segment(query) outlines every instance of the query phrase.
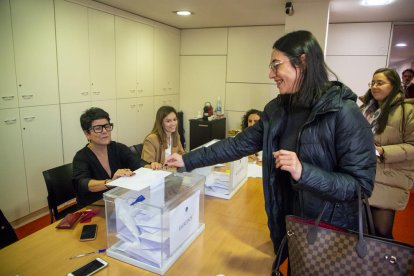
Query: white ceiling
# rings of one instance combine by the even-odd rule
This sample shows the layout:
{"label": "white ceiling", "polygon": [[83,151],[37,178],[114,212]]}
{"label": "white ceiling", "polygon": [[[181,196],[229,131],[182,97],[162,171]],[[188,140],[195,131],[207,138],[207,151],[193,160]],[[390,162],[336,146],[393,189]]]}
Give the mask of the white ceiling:
{"label": "white ceiling", "polygon": [[[243,26],[276,25],[285,24],[285,0],[96,0],[101,3],[181,29],[197,28]],[[412,25],[404,26],[393,34],[393,40],[404,41],[410,46],[403,49],[391,49],[390,64],[412,57],[414,58],[414,0],[395,0],[388,6],[365,7],[360,5],[361,0],[331,0],[330,23],[361,22],[412,22]],[[179,17],[172,12],[183,9],[192,11],[194,15],[187,17]],[[297,3],[306,3],[319,2],[328,0],[292,0],[293,6]]]}

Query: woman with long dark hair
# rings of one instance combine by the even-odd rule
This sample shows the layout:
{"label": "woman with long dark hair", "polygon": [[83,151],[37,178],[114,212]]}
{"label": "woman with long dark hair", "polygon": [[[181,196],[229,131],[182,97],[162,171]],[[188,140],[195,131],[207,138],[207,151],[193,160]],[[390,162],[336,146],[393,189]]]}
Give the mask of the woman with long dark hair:
{"label": "woman with long dark hair", "polygon": [[380,68],[374,72],[372,80],[369,84],[370,89],[366,93],[361,99],[363,103],[361,110],[371,126],[375,141],[375,145],[378,156],[377,161],[377,168],[373,193],[369,200],[371,206],[376,233],[378,236],[393,239],[392,231],[394,220],[396,210],[404,210],[408,202],[410,193],[409,191],[414,181],[414,118],[413,107],[414,99],[405,99],[398,73],[394,70],[389,68]]}
{"label": "woman with long dark hair", "polygon": [[336,226],[357,230],[358,222],[358,189],[368,196],[371,195],[375,173],[376,160],[372,134],[369,125],[361,113],[356,103],[357,96],[345,85],[336,81],[330,81],[322,50],[314,36],[309,31],[295,31],[285,35],[275,42],[271,54],[269,76],[276,84],[281,94],[266,105],[259,122],[232,138],[225,139],[209,147],[196,150],[182,156],[174,154],[167,159],[166,163],[191,170],[200,167],[236,160],[263,149],[263,188],[270,235],[276,252],[286,232],[285,216],[291,214],[315,220],[327,202],[328,207],[322,219]]}

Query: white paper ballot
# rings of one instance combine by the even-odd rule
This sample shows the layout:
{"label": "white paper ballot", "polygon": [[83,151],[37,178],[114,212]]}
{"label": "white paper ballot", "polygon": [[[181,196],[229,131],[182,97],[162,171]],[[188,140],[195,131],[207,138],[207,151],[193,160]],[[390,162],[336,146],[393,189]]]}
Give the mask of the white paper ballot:
{"label": "white paper ballot", "polygon": [[140,191],[148,187],[153,187],[158,185],[164,182],[164,178],[172,172],[159,170],[154,170],[146,168],[140,168],[135,171],[135,175],[128,177],[121,177],[107,184],[107,185],[121,187],[126,188],[131,190]]}

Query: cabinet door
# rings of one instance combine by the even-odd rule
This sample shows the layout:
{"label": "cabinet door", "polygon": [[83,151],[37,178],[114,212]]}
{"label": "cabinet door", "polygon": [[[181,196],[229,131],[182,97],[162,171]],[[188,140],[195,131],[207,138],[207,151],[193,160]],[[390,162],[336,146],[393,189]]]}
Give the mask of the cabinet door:
{"label": "cabinet door", "polygon": [[116,127],[118,131],[118,141],[129,146],[136,144],[138,144],[137,139],[139,131],[138,123],[138,114],[139,108],[137,98],[132,98],[128,99],[117,99],[117,118],[118,122]]}
{"label": "cabinet door", "polygon": [[16,82],[15,70],[14,57],[13,42],[11,25],[11,21],[9,1],[0,1],[0,70],[0,109],[5,108],[10,108],[17,107],[18,105]]}
{"label": "cabinet door", "polygon": [[47,189],[43,178],[42,171],[58,166],[63,164],[62,142],[59,105],[49,105],[47,106],[29,107],[20,109],[21,124],[23,141],[23,145],[26,173],[26,180],[29,200],[30,212],[33,212],[47,206]]}
{"label": "cabinet door", "polygon": [[24,162],[21,133],[20,129],[19,110],[17,109],[8,109],[0,110],[0,155],[2,159],[0,163],[0,208],[4,213],[8,220],[11,221],[29,214],[29,207],[26,183]]}
{"label": "cabinet door", "polygon": [[179,90],[179,75],[180,67],[179,60],[180,38],[179,33],[174,32],[161,29],[155,29],[154,38],[155,47],[154,58],[155,69],[154,74],[154,95],[160,95],[177,94]]}
{"label": "cabinet door", "polygon": [[136,126],[138,129],[138,134],[135,141],[136,144],[141,143],[143,142],[145,138],[151,131],[153,127],[155,120],[155,116],[153,110],[153,97],[141,97],[137,99],[138,109],[138,122]]}
{"label": "cabinet door", "polygon": [[97,10],[88,9],[89,29],[90,59],[91,83],[91,96],[92,100],[100,100],[115,99],[116,95],[115,89],[115,41],[114,16]]}
{"label": "cabinet door", "polygon": [[115,17],[116,53],[116,75],[117,97],[120,98],[136,97],[137,93],[137,63],[137,23],[120,17]]}
{"label": "cabinet door", "polygon": [[40,0],[36,1],[16,0],[11,0],[11,12],[15,54],[16,72],[18,88],[19,102],[19,106],[29,106],[50,104],[54,104],[58,103],[58,89],[57,72],[56,51],[55,36],[54,9],[53,0]]}
{"label": "cabinet door", "polygon": [[175,111],[179,111],[179,95],[166,95],[164,96],[154,96],[154,115],[155,115],[159,108],[166,105],[174,107],[177,110]]}
{"label": "cabinet door", "polygon": [[56,12],[56,29],[59,82],[60,94],[60,102],[65,103],[87,101],[91,100],[90,91],[89,60],[88,25],[88,19],[87,8],[85,7],[62,0],[55,0]]}
{"label": "cabinet door", "polygon": [[137,92],[138,96],[152,96],[154,89],[154,32],[153,27],[142,24],[137,24],[138,29],[137,52]]}
{"label": "cabinet door", "polygon": [[80,117],[83,112],[90,107],[90,102],[80,102],[82,103],[61,104],[61,118],[63,145],[64,163],[71,163],[77,151],[84,147],[88,143],[80,125]]}

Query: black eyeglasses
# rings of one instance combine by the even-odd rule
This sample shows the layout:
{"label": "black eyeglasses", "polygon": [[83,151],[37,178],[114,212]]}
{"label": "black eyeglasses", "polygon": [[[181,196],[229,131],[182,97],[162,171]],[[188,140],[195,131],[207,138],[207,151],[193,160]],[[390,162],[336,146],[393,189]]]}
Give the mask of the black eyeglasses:
{"label": "black eyeglasses", "polygon": [[98,125],[92,126],[89,130],[89,131],[92,130],[96,133],[102,133],[104,128],[105,128],[106,131],[109,132],[113,130],[113,123],[107,123],[109,124],[102,125]]}

